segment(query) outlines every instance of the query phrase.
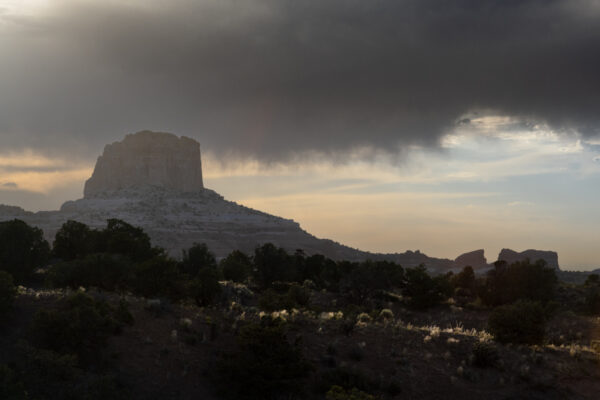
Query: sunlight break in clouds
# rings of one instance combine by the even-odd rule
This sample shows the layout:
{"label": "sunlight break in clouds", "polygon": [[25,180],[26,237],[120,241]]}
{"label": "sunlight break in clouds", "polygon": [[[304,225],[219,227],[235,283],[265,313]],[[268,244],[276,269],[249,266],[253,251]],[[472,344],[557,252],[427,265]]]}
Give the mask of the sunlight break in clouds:
{"label": "sunlight break in clouds", "polygon": [[[594,185],[600,174],[600,166],[594,160],[600,152],[593,142],[585,141],[577,135],[558,133],[541,124],[530,124],[508,117],[489,116],[474,118],[467,124],[462,124],[442,138],[440,151],[417,147],[396,160],[383,153],[371,154],[369,159],[350,153],[345,162],[329,161],[324,155],[285,164],[264,165],[254,160],[224,165],[210,153],[205,156],[206,185],[229,198],[246,205],[299,221],[304,229],[320,237],[328,237],[352,246],[374,251],[389,252],[419,249],[433,256],[454,258],[462,251],[484,248],[489,259],[493,259],[503,246],[518,249],[522,246],[558,250],[563,266],[591,266],[593,247],[586,238],[594,237],[594,224],[600,223],[600,217],[594,209],[576,204],[576,193]],[[565,179],[571,182],[569,188],[563,188]]]}
{"label": "sunlight break in clouds", "polygon": [[20,153],[16,153],[0,154],[0,185],[2,190],[17,190],[41,193],[47,193],[57,188],[69,185],[78,182],[82,182],[90,176],[92,171],[91,167],[87,165],[75,164],[71,161],[57,158],[51,158],[41,154],[36,153],[30,150],[26,150]]}

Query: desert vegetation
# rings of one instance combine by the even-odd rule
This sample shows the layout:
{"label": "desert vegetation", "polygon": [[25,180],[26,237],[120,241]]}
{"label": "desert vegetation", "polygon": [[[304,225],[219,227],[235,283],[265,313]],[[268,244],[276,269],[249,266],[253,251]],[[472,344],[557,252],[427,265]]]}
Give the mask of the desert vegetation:
{"label": "desert vegetation", "polygon": [[599,388],[600,314],[600,278],[592,274],[583,285],[560,283],[554,270],[535,260],[512,264],[498,263],[486,274],[477,274],[470,266],[457,273],[432,276],[424,266],[408,268],[386,261],[335,261],[320,255],[306,255],[300,249],[292,254],[270,243],[258,246],[252,255],[236,251],[218,261],[204,243],[193,246],[176,259],[152,245],[145,231],[114,218],[101,230],[71,220],[63,225],[51,247],[39,230],[17,220],[0,223],[0,399],[226,398],[237,399],[367,399],[471,397],[504,398],[584,398]]}

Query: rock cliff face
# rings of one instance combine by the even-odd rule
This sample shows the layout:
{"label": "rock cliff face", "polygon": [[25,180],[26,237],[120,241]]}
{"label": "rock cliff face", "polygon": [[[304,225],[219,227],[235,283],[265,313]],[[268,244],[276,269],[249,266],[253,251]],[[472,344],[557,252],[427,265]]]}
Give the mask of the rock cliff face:
{"label": "rock cliff face", "polygon": [[172,134],[147,131],[143,131],[135,134],[127,135],[123,141],[114,143],[106,146],[103,155],[99,157],[92,177],[86,182],[84,190],[84,198],[88,199],[101,196],[113,191],[140,186],[155,186],[185,192],[199,191],[203,189],[200,149],[199,143],[189,138],[184,137],[180,138]]}
{"label": "rock cliff face", "polygon": [[545,261],[548,267],[552,268],[556,270],[560,270],[558,262],[558,254],[553,251],[545,251],[529,249],[520,253],[509,249],[502,249],[498,257],[498,261],[506,261],[510,266],[510,264],[528,259],[533,263],[541,259]]}
{"label": "rock cliff face", "polygon": [[474,270],[483,269],[488,267],[487,261],[484,255],[484,251],[485,250],[481,249],[466,253],[461,255],[455,259],[455,268],[463,268],[466,266],[471,266]]}

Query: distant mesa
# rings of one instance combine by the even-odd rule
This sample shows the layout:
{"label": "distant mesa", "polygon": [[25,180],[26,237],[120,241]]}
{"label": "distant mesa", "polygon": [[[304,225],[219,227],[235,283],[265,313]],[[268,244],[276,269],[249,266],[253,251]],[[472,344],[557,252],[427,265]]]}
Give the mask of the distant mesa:
{"label": "distant mesa", "polygon": [[[18,207],[0,205],[0,221],[18,218],[42,229],[50,242],[65,221],[75,220],[96,228],[103,228],[108,218],[118,218],[144,229],[150,236],[154,244],[164,248],[173,256],[179,256],[195,243],[206,243],[219,259],[234,250],[252,253],[257,246],[270,242],[291,252],[302,248],[306,254],[322,254],[333,259],[355,261],[370,259],[376,261],[394,261],[405,267],[413,267],[422,264],[435,273],[456,272],[470,264],[479,274],[494,267],[486,261],[483,249],[463,254],[454,260],[430,257],[418,250],[391,254],[371,253],[348,247],[331,240],[318,238],[305,231],[294,221],[251,209],[227,200],[203,185],[200,146],[196,140],[167,133],[143,131],[126,136],[122,141],[107,145],[98,159],[92,176],[85,184],[83,199],[65,202],[59,211],[28,212]],[[528,257],[532,262],[543,259],[553,268],[559,269],[557,253],[531,250],[520,253],[504,249],[498,257],[509,262],[520,261]]]}
{"label": "distant mesa", "polygon": [[127,135],[123,141],[107,145],[103,153],[98,159],[92,177],[85,183],[84,198],[88,199],[104,195],[110,192],[128,188],[144,186],[154,186],[178,191],[187,192],[201,191],[203,187],[200,147],[198,141],[185,137],[178,137],[174,134],[146,131],[142,131],[134,134]]}
{"label": "distant mesa", "polygon": [[505,261],[509,264],[522,261],[529,259],[531,262],[535,262],[541,259],[546,262],[547,266],[558,271],[560,270],[558,262],[558,254],[553,251],[546,251],[529,249],[520,253],[509,249],[502,249],[498,257],[498,261]]}
{"label": "distant mesa", "polygon": [[459,268],[461,269],[467,266],[471,266],[475,270],[487,268],[488,264],[486,259],[484,255],[484,251],[485,250],[481,249],[466,253],[465,253],[456,258],[454,262],[455,264],[455,268]]}

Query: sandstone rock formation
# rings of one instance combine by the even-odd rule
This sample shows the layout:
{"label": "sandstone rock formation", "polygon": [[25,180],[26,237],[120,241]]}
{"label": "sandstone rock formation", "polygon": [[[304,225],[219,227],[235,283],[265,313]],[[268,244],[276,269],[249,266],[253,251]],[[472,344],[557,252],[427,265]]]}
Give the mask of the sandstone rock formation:
{"label": "sandstone rock formation", "polygon": [[147,185],[160,187],[185,192],[199,191],[203,189],[200,149],[199,143],[192,139],[184,137],[180,138],[172,134],[147,131],[143,131],[133,134],[127,135],[123,141],[114,143],[106,146],[103,155],[99,157],[92,177],[86,182],[83,197],[87,199],[105,195],[113,191]]}
{"label": "sandstone rock formation", "polygon": [[536,250],[530,249],[519,253],[510,249],[502,249],[498,257],[498,261],[506,261],[510,266],[510,264],[528,259],[533,263],[541,259],[545,261],[548,267],[552,268],[556,270],[560,270],[558,262],[558,254],[553,251],[546,251]]}
{"label": "sandstone rock formation", "polygon": [[466,253],[461,255],[455,259],[455,267],[461,269],[467,266],[471,266],[475,270],[487,268],[488,264],[486,259],[484,255],[484,251],[485,250],[481,249]]}

